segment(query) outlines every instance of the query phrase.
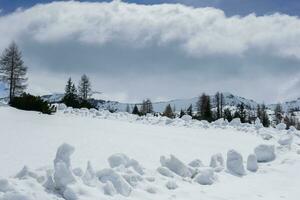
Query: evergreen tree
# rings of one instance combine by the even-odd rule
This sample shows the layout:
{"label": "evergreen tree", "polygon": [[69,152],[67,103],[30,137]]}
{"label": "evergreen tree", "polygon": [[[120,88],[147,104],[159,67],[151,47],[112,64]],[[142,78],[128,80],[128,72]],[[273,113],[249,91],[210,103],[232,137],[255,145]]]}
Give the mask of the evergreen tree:
{"label": "evergreen tree", "polygon": [[210,97],[204,93],[199,97],[197,104],[198,118],[199,119],[206,120],[210,122],[211,120],[212,122],[212,114],[210,101]]}
{"label": "evergreen tree", "polygon": [[79,99],[76,92],[76,88],[71,78],[69,78],[65,87],[65,93],[63,98],[62,101],[65,104],[69,107],[78,108],[80,107],[80,104]]}
{"label": "evergreen tree", "polygon": [[261,119],[260,117],[261,123],[262,123],[264,127],[268,127],[270,126],[270,122],[269,117],[266,110],[266,107],[263,103],[261,107],[261,114],[260,112]]}
{"label": "evergreen tree", "polygon": [[139,115],[140,115],[140,112],[136,104],[133,109],[132,114]]}
{"label": "evergreen tree", "polygon": [[143,101],[142,104],[140,111],[141,114],[146,115],[148,113],[153,113],[153,107],[152,103],[150,99],[147,99]]}
{"label": "evergreen tree", "polygon": [[191,116],[192,118],[193,116],[193,107],[191,103],[190,105],[186,111],[186,114]]}
{"label": "evergreen tree", "polygon": [[169,103],[166,107],[164,113],[163,111],[163,116],[169,117],[170,118],[174,118],[174,113],[173,112],[170,104]]}
{"label": "evergreen tree", "polygon": [[26,79],[27,68],[24,64],[23,60],[22,59],[22,54],[18,47],[13,41],[9,46],[9,47],[5,49],[0,59],[0,76],[1,80],[7,83],[9,92],[9,101],[11,101],[14,97],[19,95],[23,93],[27,86],[26,84],[27,78]]}
{"label": "evergreen tree", "polygon": [[242,103],[238,105],[238,115],[241,121],[241,123],[246,123],[246,119],[247,117],[245,108],[244,103]]}
{"label": "evergreen tree", "polygon": [[275,108],[274,112],[275,116],[275,120],[276,124],[282,123],[281,122],[283,118],[283,113],[281,105],[278,103]]}
{"label": "evergreen tree", "polygon": [[181,109],[179,116],[179,118],[180,118],[185,115],[185,112]]}
{"label": "evergreen tree", "polygon": [[224,110],[224,118],[227,119],[228,122],[232,121],[233,117],[230,110],[228,108]]}
{"label": "evergreen tree", "polygon": [[79,97],[85,101],[91,96],[92,92],[91,88],[91,84],[89,79],[85,74],[83,75],[82,76],[78,86],[78,93]]}
{"label": "evergreen tree", "polygon": [[262,119],[261,112],[262,114],[261,109],[261,107],[258,103],[256,113],[258,119],[259,117],[260,121]]}

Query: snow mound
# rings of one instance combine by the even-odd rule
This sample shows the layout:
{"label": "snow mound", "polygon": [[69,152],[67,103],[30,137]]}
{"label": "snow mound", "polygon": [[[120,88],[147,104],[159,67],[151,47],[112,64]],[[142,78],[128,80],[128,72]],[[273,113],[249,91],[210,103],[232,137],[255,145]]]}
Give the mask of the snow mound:
{"label": "snow mound", "polygon": [[202,185],[211,185],[216,181],[216,177],[214,173],[214,169],[210,168],[205,168],[207,169],[201,169],[195,178],[194,181]]}
{"label": "snow mound", "polygon": [[289,134],[284,134],[286,135],[281,136],[279,140],[278,141],[279,144],[284,146],[288,146],[292,144],[293,140],[293,135]]}
{"label": "snow mound", "polygon": [[160,174],[167,177],[172,178],[174,177],[174,175],[172,171],[165,167],[158,167],[157,170]]}
{"label": "snow mound", "polygon": [[210,166],[211,167],[217,172],[219,172],[223,170],[224,168],[224,161],[223,157],[221,153],[217,153],[219,154],[216,154],[211,157]]}
{"label": "snow mound", "polygon": [[242,122],[241,124],[240,118],[234,118],[229,124],[234,127],[238,127],[241,126]]}
{"label": "snow mound", "polygon": [[250,154],[247,159],[247,170],[252,171],[250,172],[255,172],[259,169],[258,168],[257,158],[255,154]]}
{"label": "snow mound", "polygon": [[177,183],[173,180],[169,180],[166,184],[166,187],[170,190],[174,190],[178,188],[178,187]]}
{"label": "snow mound", "polygon": [[160,162],[162,166],[167,168],[176,174],[182,177],[191,177],[192,175],[191,169],[186,166],[183,162],[178,159],[173,155],[170,155],[170,158],[167,158],[161,155]]}
{"label": "snow mound", "polygon": [[7,179],[0,179],[0,192],[7,192],[11,190],[12,190],[12,188],[9,183]]}
{"label": "snow mound", "polygon": [[278,123],[280,124],[276,125],[276,129],[280,131],[287,129],[286,128],[286,124],[282,123]]}
{"label": "snow mound", "polygon": [[269,162],[274,160],[276,156],[275,153],[275,149],[274,145],[270,145],[262,144],[258,146],[257,146],[254,151],[257,158],[257,161],[260,162]]}
{"label": "snow mound", "polygon": [[235,175],[237,175],[241,176],[245,175],[245,171],[243,163],[243,158],[241,154],[234,150],[229,150],[227,153],[227,170],[231,173]]}
{"label": "snow mound", "polygon": [[181,118],[182,120],[187,121],[187,122],[192,120],[192,117],[189,115],[183,115]]}
{"label": "snow mound", "polygon": [[87,185],[90,186],[95,186],[96,184],[97,179],[95,174],[94,169],[93,169],[91,164],[90,161],[88,161],[86,170],[82,178],[83,182]]}
{"label": "snow mound", "polygon": [[191,161],[188,165],[191,167],[195,168],[204,167],[204,165],[202,161],[198,159],[194,159],[196,160]]}
{"label": "snow mound", "polygon": [[124,196],[128,197],[132,191],[132,189],[131,187],[123,177],[117,173],[112,169],[103,169],[97,173],[97,176],[100,181],[104,183],[107,183],[108,181],[112,183],[114,187],[117,192],[118,193]]}

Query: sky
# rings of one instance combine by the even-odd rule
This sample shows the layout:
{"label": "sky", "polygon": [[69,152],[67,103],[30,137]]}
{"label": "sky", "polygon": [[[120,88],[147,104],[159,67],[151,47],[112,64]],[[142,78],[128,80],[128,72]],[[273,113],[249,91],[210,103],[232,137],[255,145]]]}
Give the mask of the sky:
{"label": "sky", "polygon": [[103,98],[125,102],[137,102],[149,97],[154,101],[194,97],[204,92],[212,94],[218,91],[229,92],[261,102],[270,103],[294,99],[300,97],[300,18],[300,2],[292,0],[203,0],[138,0],[105,2],[99,1],[59,1],[55,2],[32,0],[0,0],[0,51],[4,50],[11,41],[16,41],[22,51],[24,60],[29,69],[29,91],[38,95],[59,92],[63,92],[65,83],[70,75],[77,84],[81,74],[86,74],[90,77],[94,91],[103,92]]}

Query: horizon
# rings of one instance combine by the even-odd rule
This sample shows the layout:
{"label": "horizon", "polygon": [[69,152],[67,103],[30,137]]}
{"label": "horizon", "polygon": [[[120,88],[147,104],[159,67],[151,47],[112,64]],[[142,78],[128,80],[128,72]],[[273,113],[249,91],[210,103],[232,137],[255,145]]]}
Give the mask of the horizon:
{"label": "horizon", "polygon": [[[11,4],[7,1],[1,1],[0,6],[1,11],[0,18],[0,51],[7,47],[10,41],[16,41],[23,53],[25,63],[29,68],[28,76],[29,84],[28,92],[39,95],[62,92],[68,77],[78,80],[81,75],[85,73],[90,77],[93,88],[102,91],[105,98],[122,102],[139,102],[148,97],[155,102],[191,98],[195,97],[197,91],[213,94],[217,91],[228,91],[239,96],[259,102],[272,103],[289,101],[299,98],[299,93],[297,89],[300,85],[300,70],[299,31],[300,25],[299,12],[294,12],[298,5],[294,0],[280,6],[283,1],[277,0],[270,6],[264,3],[256,5],[247,1],[243,4],[237,0],[229,1],[227,8],[222,0],[218,1],[150,1],[115,1],[111,2],[93,1],[44,1],[32,0],[30,1],[16,1]],[[6,28],[11,24],[15,24],[13,29]]]}

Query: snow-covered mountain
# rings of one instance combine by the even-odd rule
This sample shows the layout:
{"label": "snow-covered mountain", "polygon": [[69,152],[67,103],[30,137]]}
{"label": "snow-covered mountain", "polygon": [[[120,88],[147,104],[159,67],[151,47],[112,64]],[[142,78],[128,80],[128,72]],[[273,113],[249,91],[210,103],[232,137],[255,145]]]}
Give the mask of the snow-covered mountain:
{"label": "snow-covered mountain", "polygon": [[[166,106],[169,104],[174,108],[175,106],[176,111],[180,111],[181,109],[186,110],[191,104],[195,110],[196,108],[196,102],[198,101],[198,97],[193,97],[195,98],[183,99],[177,99],[168,101],[154,102],[153,103],[153,107],[154,111],[159,112],[163,112]],[[100,108],[102,109],[106,109],[118,111],[125,111],[127,106],[128,104],[132,110],[135,104],[140,106],[140,103],[123,103],[116,101],[109,101],[94,99],[92,99],[92,102]],[[224,95],[225,105],[230,106],[236,106],[242,103],[244,104],[246,108],[251,109],[257,108],[256,107],[258,103],[253,100],[244,98],[230,93],[223,93]],[[47,95],[43,96],[44,99],[52,103],[57,102],[58,102],[62,99],[63,95],[64,94],[55,94],[51,95]],[[211,95],[211,102],[214,108],[214,95]]]}
{"label": "snow-covered mountain", "polygon": [[[300,110],[300,98],[298,98],[298,99],[290,101],[285,101],[287,102],[281,103],[281,104],[283,111],[285,111],[286,112],[291,110],[298,111]],[[277,104],[272,104],[268,105],[268,108],[272,110],[274,110]]]}

